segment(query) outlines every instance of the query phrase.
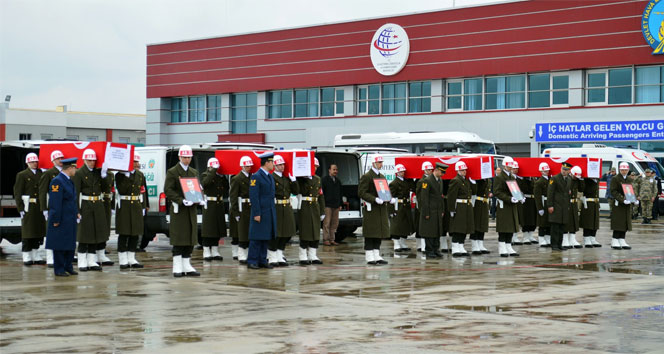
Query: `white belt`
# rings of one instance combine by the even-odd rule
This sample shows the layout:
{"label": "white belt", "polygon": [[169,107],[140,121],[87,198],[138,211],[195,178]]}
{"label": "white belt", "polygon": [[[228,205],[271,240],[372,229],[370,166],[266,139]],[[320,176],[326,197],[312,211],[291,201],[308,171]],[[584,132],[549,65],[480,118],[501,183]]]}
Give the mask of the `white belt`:
{"label": "white belt", "polygon": [[112,193],[102,193],[103,197],[109,200],[113,199],[112,198]]}
{"label": "white belt", "polygon": [[462,203],[464,204],[469,203],[472,201],[469,199],[456,199],[456,203]]}
{"label": "white belt", "polygon": [[524,197],[527,198],[533,198],[535,197],[531,194],[524,194]]}
{"label": "white belt", "polygon": [[599,202],[599,198],[586,198],[585,200],[589,202]]}
{"label": "white belt", "polygon": [[120,200],[137,201],[141,201],[142,203],[142,195],[136,196],[130,196],[120,195],[119,198]]}
{"label": "white belt", "polygon": [[488,203],[489,202],[489,198],[477,197],[476,196],[476,200],[477,200]]}
{"label": "white belt", "polygon": [[572,198],[571,200],[570,198],[570,203],[576,203],[577,201],[577,199],[576,198]]}
{"label": "white belt", "polygon": [[275,199],[275,204],[280,205],[286,205],[290,203],[290,199]]}
{"label": "white belt", "polygon": [[207,201],[211,201],[215,202],[218,201],[222,201],[222,198],[220,197],[215,197],[207,196],[205,197]]}
{"label": "white belt", "polygon": [[37,199],[35,198],[30,198],[30,196],[28,195],[22,195],[21,198],[23,200],[24,206],[24,211],[27,213],[29,209],[29,204],[32,203],[37,203]]}
{"label": "white belt", "polygon": [[301,199],[301,200],[311,202],[317,202],[318,198],[317,197],[313,197],[303,196]]}
{"label": "white belt", "polygon": [[92,201],[97,201],[101,200],[101,196],[93,196],[81,195],[80,198],[81,200]]}
{"label": "white belt", "polygon": [[239,212],[242,212],[243,210],[243,206],[242,208],[243,203],[251,204],[249,198],[246,198],[238,197],[238,206]]}

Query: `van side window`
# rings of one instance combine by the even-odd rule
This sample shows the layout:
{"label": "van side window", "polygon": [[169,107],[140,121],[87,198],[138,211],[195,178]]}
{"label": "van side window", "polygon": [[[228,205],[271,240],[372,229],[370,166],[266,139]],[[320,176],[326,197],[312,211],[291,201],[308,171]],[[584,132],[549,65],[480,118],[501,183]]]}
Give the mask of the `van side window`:
{"label": "van side window", "polygon": [[602,164],[601,176],[604,176],[609,173],[612,166],[613,161],[603,161]]}

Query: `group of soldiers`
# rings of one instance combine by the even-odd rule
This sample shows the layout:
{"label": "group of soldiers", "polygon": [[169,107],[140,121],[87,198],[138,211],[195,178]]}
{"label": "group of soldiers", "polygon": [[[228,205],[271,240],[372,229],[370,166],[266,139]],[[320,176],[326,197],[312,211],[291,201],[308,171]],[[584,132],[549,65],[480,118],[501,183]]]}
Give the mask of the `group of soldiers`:
{"label": "group of soldiers", "polygon": [[[381,256],[380,248],[382,239],[392,239],[395,253],[411,251],[406,242],[407,237],[416,233],[418,251],[427,259],[441,258],[445,252],[455,257],[469,256],[464,246],[466,237],[470,235],[471,255],[490,254],[484,243],[484,236],[489,230],[489,199],[497,197],[496,228],[498,235],[498,252],[501,257],[519,257],[512,244],[536,244],[556,250],[602,247],[595,238],[599,227],[599,180],[592,178],[583,178],[581,168],[564,163],[559,175],[549,176],[550,168],[546,162],[539,165],[539,178],[520,177],[518,162],[508,157],[503,160],[503,169],[495,178],[475,180],[467,177],[468,167],[462,160],[454,165],[456,176],[450,180],[443,180],[448,164],[426,162],[422,164],[423,177],[419,180],[405,179],[406,167],[396,164],[396,177],[389,185],[391,199],[381,200],[373,180],[386,178],[381,172],[383,161],[381,155],[374,155],[371,167],[359,180],[358,194],[362,201],[365,260],[370,265],[388,264]],[[298,195],[299,265],[322,264],[317,252],[325,206],[320,178],[316,175],[296,178],[286,172],[284,157],[270,153],[261,155],[261,169],[252,174],[254,162],[248,155],[240,159],[240,172],[230,178],[219,173],[220,161],[211,157],[200,179],[205,199],[196,203],[188,199],[180,185],[180,178],[198,178],[198,171],[190,166],[193,155],[192,148],[184,144],[178,151],[179,162],[167,171],[164,190],[169,203],[170,224],[169,234],[173,257],[173,276],[200,276],[191,263],[193,248],[198,242],[197,207],[202,206],[202,241],[204,262],[223,261],[219,248],[220,239],[227,236],[224,199],[230,197],[229,224],[233,259],[253,269],[289,266],[283,252],[296,232],[295,214],[291,204],[291,195]],[[120,269],[144,267],[134,258],[138,239],[143,232],[143,218],[149,207],[144,175],[140,171],[140,156],[134,155],[134,170],[126,172],[109,173],[104,165],[97,167],[95,151],[88,149],[83,154],[84,165],[71,175],[76,208],[65,212],[76,217],[76,230],[66,232],[53,226],[63,204],[51,205],[48,198],[60,198],[61,190],[51,182],[65,172],[62,152],[54,151],[50,157],[54,167],[43,172],[38,167],[38,156],[30,153],[26,158],[27,168],[18,174],[14,190],[23,225],[23,261],[25,265],[53,263],[52,250],[57,249],[58,234],[73,232],[78,243],[78,267],[80,271],[101,270],[103,266],[115,264],[104,254],[109,237],[111,212],[115,209]],[[615,249],[631,249],[625,241],[626,232],[631,230],[631,204],[625,197],[622,185],[635,183],[628,175],[629,165],[621,162],[618,174],[611,181],[609,188],[612,198],[611,228],[613,232],[611,247]],[[47,261],[41,259],[38,250],[47,231]],[[524,197],[517,199],[507,185],[515,180]],[[56,267],[56,275],[76,274],[73,270],[61,265]],[[584,245],[576,241],[576,232],[583,228]],[[636,191],[645,191],[650,186],[642,181]],[[411,206],[411,193],[415,194],[415,211]],[[537,228],[539,238],[532,235]]]}
{"label": "group of soldiers", "polygon": [[[22,248],[23,262],[25,266],[46,264],[54,269],[56,276],[65,276],[78,274],[71,266],[77,241],[78,247],[77,264],[79,271],[101,271],[102,267],[115,264],[106,256],[105,249],[110,236],[112,212],[116,214],[116,231],[118,235],[118,256],[121,269],[143,267],[135,258],[138,237],[143,234],[143,218],[149,206],[145,177],[140,171],[140,155],[133,155],[134,169],[130,172],[108,173],[106,166],[97,166],[97,157],[94,150],[86,149],[82,155],[83,167],[76,169],[77,158],[66,159],[60,150],[53,151],[50,157],[53,167],[44,171],[38,168],[39,157],[32,152],[26,156],[27,168],[17,174],[14,189],[14,195],[22,220]],[[46,261],[41,257],[39,249],[46,235]],[[54,251],[69,252],[64,260],[54,256]],[[63,218],[73,218],[74,224],[63,222]]]}

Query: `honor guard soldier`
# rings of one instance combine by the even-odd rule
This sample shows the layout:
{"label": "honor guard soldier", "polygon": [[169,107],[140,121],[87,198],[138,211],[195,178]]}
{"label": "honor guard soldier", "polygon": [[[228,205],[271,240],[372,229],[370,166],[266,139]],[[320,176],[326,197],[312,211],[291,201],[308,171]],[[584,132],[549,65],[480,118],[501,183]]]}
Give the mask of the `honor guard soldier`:
{"label": "honor guard soldier", "polygon": [[536,243],[536,239],[534,238],[533,233],[535,231],[537,223],[537,211],[533,193],[534,187],[532,179],[529,177],[523,177],[519,176],[519,168],[513,169],[513,173],[519,187],[525,198],[526,198],[525,203],[518,205],[520,225],[522,232],[522,244],[527,245]]}
{"label": "honor guard soldier", "polygon": [[99,256],[103,250],[99,250],[101,244],[105,244],[108,237],[108,225],[105,207],[102,198],[103,191],[107,189],[106,183],[107,171],[103,169],[101,170],[95,167],[97,158],[94,150],[90,149],[86,149],[83,154],[84,166],[77,170],[74,176],[73,180],[76,187],[80,208],[81,220],[78,229],[78,234],[77,238],[79,243],[78,252],[78,264],[79,270],[84,271],[90,270],[97,271],[102,271]]}
{"label": "honor guard soldier", "polygon": [[[164,191],[167,198],[171,203],[169,210],[170,219],[169,230],[170,243],[173,247],[172,251],[173,257],[173,273],[174,277],[190,276],[200,276],[200,273],[196,271],[191,264],[191,255],[194,247],[198,242],[197,209],[197,205],[192,201],[186,199],[181,186],[180,178],[198,178],[198,171],[190,165],[194,153],[189,145],[182,145],[178,151],[179,162],[167,171],[164,186]],[[199,205],[205,206],[206,202],[202,200]]]}
{"label": "honor guard soldier", "polygon": [[274,167],[273,159],[274,155],[272,152],[266,152],[258,156],[261,160],[261,168],[251,176],[249,191],[251,202],[251,217],[249,231],[249,238],[250,242],[247,263],[248,269],[273,268],[273,266],[268,263],[267,256],[268,243],[276,237],[277,222],[275,204],[275,183],[271,173]]}
{"label": "honor guard soldier", "polygon": [[[107,243],[110,238],[111,226],[111,218],[114,211],[115,201],[115,192],[114,183],[115,177],[113,173],[106,173],[104,188],[102,191],[103,202],[105,210],[107,228],[105,240],[98,245],[97,254],[99,261],[102,266],[107,265],[114,265],[114,262],[106,256],[105,251]],[[106,169],[103,165],[102,171],[106,171]]]}
{"label": "honor guard soldier", "polygon": [[401,164],[396,164],[396,177],[389,185],[391,195],[396,199],[396,203],[389,206],[391,218],[390,227],[390,234],[394,244],[394,252],[406,252],[411,250],[407,246],[406,241],[407,237],[414,232],[413,216],[411,210],[410,195],[412,191],[410,183],[404,179],[406,170],[405,166]]}
{"label": "honor guard soldier", "polygon": [[[321,221],[325,218],[324,211],[325,207],[320,177],[315,174],[312,176],[298,178],[298,186],[300,194],[298,197],[300,206],[298,213],[300,234],[299,261],[300,265],[319,264],[324,264],[317,256],[317,249],[320,241]],[[314,165],[317,170],[319,166],[318,159],[314,157]]]}
{"label": "honor guard soldier", "polygon": [[[241,171],[236,175],[231,178],[230,187],[230,217],[234,219],[236,224],[236,239],[231,240],[233,248],[237,247],[237,257],[240,264],[247,264],[249,241],[249,228],[251,211],[249,193],[249,183],[253,162],[249,156],[243,156],[240,160]],[[235,251],[233,253],[235,258]]]}
{"label": "honor guard soldier", "polygon": [[46,244],[45,247],[53,252],[54,264],[54,272],[56,276],[66,276],[79,274],[73,268],[74,253],[76,248],[77,222],[81,220],[78,207],[76,189],[72,179],[76,171],[77,158],[61,159],[61,171],[53,178],[48,187],[49,201],[48,220]]}
{"label": "honor guard soldier", "polygon": [[[631,185],[633,180],[628,176],[629,170],[629,164],[622,161],[619,165],[619,173],[611,179],[611,183],[610,187],[611,194],[614,199],[614,206],[611,215],[611,229],[613,232],[611,247],[614,249],[624,249],[628,250],[632,248],[625,241],[626,232],[632,230],[631,211],[631,202],[625,198],[625,194],[623,190],[623,185]],[[635,205],[640,204],[637,199]]]}
{"label": "honor guard soldier", "polygon": [[421,252],[425,252],[426,245],[424,239],[419,232],[419,226],[420,212],[419,201],[422,191],[422,185],[427,177],[433,173],[434,167],[432,163],[428,161],[424,161],[422,165],[423,176],[416,182],[415,191],[416,208],[415,212],[414,219],[416,234],[417,247],[417,251]]}
{"label": "honor guard soldier", "polygon": [[299,194],[299,187],[296,178],[290,174],[287,177],[284,173],[286,165],[283,157],[275,154],[274,159],[275,170],[273,173],[273,178],[275,182],[275,196],[277,227],[276,238],[270,241],[268,248],[268,262],[273,266],[289,266],[283,253],[287,244],[296,232],[296,227],[294,213],[292,208],[290,196]]}
{"label": "honor guard soldier", "polygon": [[29,266],[35,264],[42,265],[47,263],[39,254],[39,248],[45,234],[46,226],[44,218],[39,205],[39,183],[42,176],[42,172],[38,167],[39,157],[34,153],[28,153],[25,159],[27,168],[17,174],[14,186],[14,196],[17,208],[20,214],[21,220],[22,256],[24,265]]}
{"label": "honor guard soldier", "polygon": [[571,180],[570,189],[571,196],[570,203],[570,210],[569,208],[570,216],[569,222],[566,232],[567,240],[563,237],[563,249],[578,248],[584,247],[576,240],[576,232],[580,229],[579,224],[579,209],[577,199],[579,190],[582,190],[583,181],[581,168],[578,166],[573,166],[570,171]]}
{"label": "honor guard soldier", "polygon": [[464,245],[466,235],[474,233],[475,229],[472,199],[472,182],[466,177],[467,171],[467,166],[464,161],[460,161],[455,164],[455,170],[458,175],[451,180],[447,196],[447,209],[450,215],[450,233],[452,237],[452,257],[469,256],[464,247]]}
{"label": "honor guard soldier", "polygon": [[[54,150],[51,154],[50,158],[53,164],[53,167],[43,172],[39,182],[39,205],[46,221],[48,218],[48,203],[49,187],[52,180],[54,178],[59,174],[62,169],[62,160],[64,156],[60,150]],[[53,255],[52,250],[46,248],[46,260],[48,267],[53,267]]]}
{"label": "honor guard soldier", "polygon": [[488,232],[489,228],[489,206],[491,195],[492,183],[492,179],[480,179],[472,186],[474,197],[474,201],[473,210],[475,231],[470,235],[472,246],[471,251],[473,255],[490,254],[489,250],[485,248],[483,242],[484,238],[484,234]]}
{"label": "honor guard soldier", "polygon": [[566,162],[562,164],[560,173],[549,180],[549,186],[547,190],[547,198],[546,203],[548,218],[550,224],[551,240],[551,246],[552,250],[557,251],[563,250],[563,235],[567,229],[570,222],[571,194],[571,177],[568,176],[572,165]]}
{"label": "honor guard soldier", "polygon": [[583,206],[580,212],[579,226],[583,229],[584,245],[586,248],[601,247],[600,243],[596,241],[596,234],[599,227],[600,206],[599,197],[599,180],[592,178],[585,178],[583,185],[583,196],[581,199]]}
{"label": "honor guard soldier", "polygon": [[229,196],[229,184],[228,180],[225,176],[218,173],[220,163],[217,158],[213,157],[207,161],[207,170],[202,173],[201,183],[207,204],[202,213],[202,235],[203,257],[205,261],[209,261],[216,260],[220,261],[224,258],[220,255],[219,248],[219,240],[226,237],[227,231],[225,213],[224,197]]}
{"label": "honor guard soldier", "polygon": [[389,216],[388,203],[395,204],[396,200],[394,197],[389,200],[382,200],[378,195],[374,181],[376,179],[385,179],[385,176],[379,172],[383,165],[383,158],[379,155],[374,155],[371,169],[360,178],[358,189],[358,196],[364,201],[365,205],[363,211],[362,229],[365,242],[364,247],[367,264],[374,265],[388,264],[380,255],[380,246],[382,239],[389,239],[390,235]]}
{"label": "honor guard soldier", "polygon": [[499,237],[499,253],[501,257],[516,256],[520,255],[513,249],[511,244],[513,236],[518,230],[520,224],[518,215],[517,204],[526,201],[517,199],[513,197],[507,184],[507,181],[515,181],[512,171],[512,167],[515,162],[510,157],[506,157],[503,161],[503,170],[495,178],[494,183],[494,191],[499,204],[496,213],[496,227]]}
{"label": "honor guard soldier", "polygon": [[436,167],[431,174],[423,180],[421,185],[422,191],[418,197],[420,210],[419,228],[420,234],[425,240],[425,246],[424,254],[427,259],[443,258],[440,252],[440,236],[444,233],[443,224],[443,219],[445,212],[445,201],[443,193],[443,184],[442,177],[449,166],[442,163],[436,163]]}
{"label": "honor guard soldier", "polygon": [[538,239],[540,247],[550,247],[551,241],[550,225],[548,219],[548,213],[546,209],[547,192],[549,184],[549,180],[550,166],[545,162],[541,162],[538,169],[541,175],[534,183],[533,191],[535,204],[535,208],[538,214],[537,218],[538,234],[539,235]]}
{"label": "honor guard soldier", "polygon": [[642,210],[642,215],[643,219],[642,224],[650,224],[650,221],[653,215],[652,210],[654,201],[658,190],[657,185],[658,183],[655,177],[654,171],[650,169],[645,169],[645,177],[639,178],[636,194],[641,204]]}
{"label": "honor guard soldier", "polygon": [[120,269],[135,268],[139,269],[144,267],[135,259],[135,253],[138,243],[139,235],[142,235],[144,230],[144,217],[146,210],[146,198],[144,195],[145,177],[140,170],[140,155],[135,152],[133,160],[133,170],[129,172],[118,172],[115,179],[116,189],[118,193],[118,203],[116,213],[116,232],[118,235],[118,246],[117,246]]}

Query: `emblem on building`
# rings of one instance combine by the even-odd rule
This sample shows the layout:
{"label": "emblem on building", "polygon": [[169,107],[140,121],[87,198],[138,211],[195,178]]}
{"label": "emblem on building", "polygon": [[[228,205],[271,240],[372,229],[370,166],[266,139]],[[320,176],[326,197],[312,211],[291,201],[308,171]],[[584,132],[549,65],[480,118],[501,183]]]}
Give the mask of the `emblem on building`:
{"label": "emblem on building", "polygon": [[402,27],[396,24],[388,23],[379,28],[375,33],[370,44],[370,54],[372,63],[376,71],[382,75],[387,76],[391,76],[396,74],[402,70],[405,66],[409,56],[410,47],[408,35]]}
{"label": "emblem on building", "polygon": [[641,22],[642,32],[646,41],[654,50],[651,54],[664,54],[664,1],[660,0],[650,0],[647,5],[643,13]]}

